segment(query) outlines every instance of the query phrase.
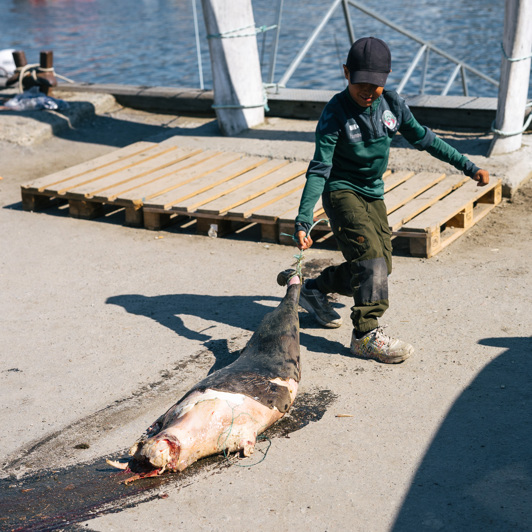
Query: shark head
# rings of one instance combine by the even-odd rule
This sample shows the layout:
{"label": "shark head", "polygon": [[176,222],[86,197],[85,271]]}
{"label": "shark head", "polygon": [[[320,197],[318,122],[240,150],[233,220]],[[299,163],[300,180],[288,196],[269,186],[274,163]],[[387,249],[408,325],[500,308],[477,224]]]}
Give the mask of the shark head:
{"label": "shark head", "polygon": [[179,458],[181,445],[176,437],[163,431],[133,447],[130,452],[133,456],[133,460],[143,463],[149,463],[152,467],[163,470],[177,470],[177,466]]}

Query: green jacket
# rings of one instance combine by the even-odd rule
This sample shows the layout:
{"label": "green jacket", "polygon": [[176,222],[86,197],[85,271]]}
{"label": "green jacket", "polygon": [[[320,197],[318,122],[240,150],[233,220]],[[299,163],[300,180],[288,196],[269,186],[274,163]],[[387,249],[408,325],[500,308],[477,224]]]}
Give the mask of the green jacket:
{"label": "green jacket", "polygon": [[343,189],[352,189],[366,198],[375,199],[382,199],[384,194],[384,183],[382,177],[387,168],[390,146],[394,136],[399,130],[409,143],[420,150],[425,150],[435,157],[450,164],[468,176],[473,177],[479,169],[472,162],[438,137],[429,129],[419,124],[412,114],[405,101],[394,91],[384,90],[383,94],[367,108],[363,108],[354,102],[346,88],[343,92],[336,94],[325,107],[319,120],[316,131],[316,146],[314,156],[309,165],[306,176],[307,180],[303,191],[296,223],[299,229],[308,230],[313,220],[313,213],[316,203],[323,191],[331,191]]}

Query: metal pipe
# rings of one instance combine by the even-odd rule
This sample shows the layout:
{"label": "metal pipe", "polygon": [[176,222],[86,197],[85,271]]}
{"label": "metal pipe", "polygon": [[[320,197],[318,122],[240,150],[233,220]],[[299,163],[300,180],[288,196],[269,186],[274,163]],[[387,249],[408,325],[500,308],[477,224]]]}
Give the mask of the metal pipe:
{"label": "metal pipe", "polygon": [[461,66],[461,71],[462,87],[464,96],[469,96],[468,91],[468,86],[467,81],[466,70],[462,67]]}
{"label": "metal pipe", "polygon": [[412,74],[419,61],[423,55],[427,50],[427,46],[425,43],[419,50],[411,63],[399,85],[397,88],[397,93],[401,94],[404,87],[408,81]]}
{"label": "metal pipe", "polygon": [[361,4],[353,0],[347,0],[349,4],[393,29],[420,44],[425,45],[436,53],[456,64],[460,64],[467,70],[481,78],[496,86],[500,85],[498,81],[484,74],[478,70],[462,62],[449,54],[418,37],[413,33],[383,17],[374,11],[368,9]]}
{"label": "metal pipe", "polygon": [[316,39],[319,34],[323,29],[337,7],[343,0],[335,0],[322,20],[315,29],[307,40],[303,47],[288,68],[278,83],[281,86],[286,86],[287,81],[289,80]]}
{"label": "metal pipe", "polygon": [[198,64],[199,77],[200,85],[200,89],[203,90],[204,88],[203,70],[202,65],[201,52],[199,36],[198,20],[197,13],[196,4],[196,0],[192,0],[193,15],[195,32],[196,41],[196,45]]}
{"label": "metal pipe", "polygon": [[447,95],[448,92],[451,86],[462,67],[462,65],[458,64],[453,71],[443,90],[441,94],[443,96]]}
{"label": "metal pipe", "polygon": [[349,6],[347,0],[343,0],[342,3],[343,10],[349,37],[350,41],[349,46],[351,46],[355,41],[355,34],[353,28],[349,11]]}
{"label": "metal pipe", "polygon": [[281,21],[283,5],[284,0],[278,0],[277,25],[273,44],[272,57],[270,62],[269,81],[270,83],[274,83],[274,76],[276,64],[277,54],[278,49],[279,37],[281,25]]}
{"label": "metal pipe", "polygon": [[420,91],[421,94],[424,94],[425,90],[426,79],[427,75],[429,62],[430,50],[428,47],[425,54],[424,68],[423,69],[421,82]]}

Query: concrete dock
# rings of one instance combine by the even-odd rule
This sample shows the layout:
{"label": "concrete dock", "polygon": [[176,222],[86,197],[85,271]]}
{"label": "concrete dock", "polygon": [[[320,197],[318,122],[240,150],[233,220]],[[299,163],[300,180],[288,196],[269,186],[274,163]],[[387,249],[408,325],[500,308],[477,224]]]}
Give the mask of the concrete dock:
{"label": "concrete dock", "polygon": [[[0,310],[3,348],[0,353],[1,434],[0,529],[52,526],[70,530],[291,530],[295,531],[530,530],[530,450],[532,399],[529,389],[531,334],[532,185],[525,177],[514,182],[532,160],[532,138],[525,134],[523,148],[509,157],[485,158],[491,137],[487,130],[436,129],[441,136],[505,183],[509,195],[486,217],[434,259],[418,259],[394,248],[394,271],[390,278],[391,306],[384,319],[390,333],[415,345],[415,355],[396,367],[355,359],[349,355],[351,299],[339,296],[333,303],[345,322],[339,330],[321,329],[301,310],[302,384],[292,413],[251,458],[208,461],[190,473],[146,489],[122,486],[105,464],[104,457],[120,458],[146,427],[211,370],[224,366],[237,356],[266,312],[278,303],[284,292],[275,283],[277,272],[291,266],[296,249],[254,239],[252,228],[228,238],[208,238],[182,226],[154,232],[123,226],[112,213],[98,221],[73,219],[59,206],[39,213],[22,211],[20,185],[137,142],[179,135],[182,145],[305,161],[312,156],[315,121],[270,116],[264,125],[232,138],[221,136],[215,120],[209,114],[149,112],[120,105],[110,93],[62,93],[71,104],[69,112],[0,113],[2,262]],[[429,171],[442,169],[442,163],[398,140],[392,149],[389,165]],[[305,253],[304,272],[309,277],[342,259],[332,247],[317,246]]]}

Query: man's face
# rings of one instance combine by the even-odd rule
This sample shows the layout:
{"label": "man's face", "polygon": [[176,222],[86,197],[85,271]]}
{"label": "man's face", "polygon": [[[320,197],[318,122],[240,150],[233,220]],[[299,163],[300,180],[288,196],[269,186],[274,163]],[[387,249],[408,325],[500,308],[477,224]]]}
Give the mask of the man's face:
{"label": "man's face", "polygon": [[348,69],[344,64],[344,73],[347,80],[349,93],[353,100],[361,107],[370,107],[373,102],[382,95],[384,88],[379,86],[367,83],[351,83]]}

